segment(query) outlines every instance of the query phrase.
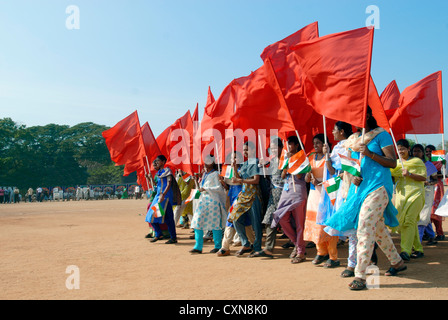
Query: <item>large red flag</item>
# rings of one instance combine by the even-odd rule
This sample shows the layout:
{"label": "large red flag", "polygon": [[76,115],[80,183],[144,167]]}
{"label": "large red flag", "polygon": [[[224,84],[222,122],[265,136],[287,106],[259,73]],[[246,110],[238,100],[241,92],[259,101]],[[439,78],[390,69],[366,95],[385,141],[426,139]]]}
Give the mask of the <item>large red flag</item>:
{"label": "large red flag", "polygon": [[[232,83],[235,94],[236,111],[232,117],[234,129],[241,129],[240,133],[235,132],[235,150],[242,150],[242,144],[244,139],[251,140],[262,153],[262,156],[266,155],[266,151],[271,134],[278,136],[283,133],[296,130],[291,115],[284,99],[283,94],[276,78],[270,59],[268,57],[263,65],[248,76],[235,79]],[[225,154],[231,154],[232,146],[226,145]],[[245,136],[240,137],[241,133]]]}
{"label": "large red flag", "polygon": [[[157,156],[162,154],[156,140],[154,135],[147,121],[141,128],[145,150],[148,161],[150,167],[149,169],[152,174],[154,174],[155,170],[152,166],[152,162]],[[145,159],[146,169],[148,170],[147,164]]]}
{"label": "large red flag", "polygon": [[301,66],[304,92],[305,96],[316,111],[328,118],[346,122],[358,127],[364,127],[365,123],[369,89],[371,62],[374,29],[366,27],[340,33],[332,34],[293,46],[294,54]]}
{"label": "large red flag", "polygon": [[[219,98],[210,104],[207,103],[201,123],[202,151],[205,155],[210,154],[215,155],[218,153],[220,162],[223,163],[225,159],[225,154],[222,152],[226,135],[226,129],[233,129],[232,117],[235,111],[235,95],[231,82],[224,89]],[[202,164],[204,159],[201,159]]]}
{"label": "large red flag", "polygon": [[[263,60],[270,58],[280,87],[293,120],[295,128],[299,134],[302,141],[307,152],[313,150],[313,143],[312,139],[316,134],[324,132],[323,127],[323,117],[315,111],[309,103],[303,94],[302,81],[302,69],[290,47],[299,43],[319,38],[318,23],[314,22],[291,35],[265,48],[261,56]],[[326,123],[327,131],[331,132],[334,126],[335,121],[331,119],[327,119]],[[289,136],[297,134],[293,130],[281,136],[284,140]],[[329,134],[329,140],[333,141],[333,137]]]}
{"label": "large red flag", "polygon": [[195,108],[194,112],[192,116],[192,120],[195,125],[195,121],[197,123],[199,120],[198,109],[198,102]]}
{"label": "large red flag", "polygon": [[400,91],[395,80],[391,81],[388,85],[383,91],[380,96],[381,102],[382,100],[383,107],[388,118],[390,120],[396,110],[399,106]]}
{"label": "large red flag", "polygon": [[166,167],[168,167],[172,170],[179,169],[191,174],[193,174],[192,164],[190,158],[192,143],[192,139],[193,125],[189,109],[182,117],[176,120],[173,124],[168,127],[158,136],[156,140],[162,154],[167,158]]}
{"label": "large red flag", "polygon": [[276,129],[280,132],[294,131],[295,127],[282,93],[277,81],[273,68],[269,59],[267,59],[262,67],[253,72],[248,76],[235,79],[232,83],[235,93],[236,111],[232,117],[234,128],[238,128],[243,130],[252,129],[256,131],[260,129]]}
{"label": "large red flag", "polygon": [[390,132],[390,125],[388,119],[384,110],[383,105],[372,77],[370,76],[369,92],[368,99],[368,104],[372,110],[372,114],[375,119],[376,120],[378,125],[384,129]]}
{"label": "large red flag", "polygon": [[291,52],[291,47],[301,42],[302,42],[317,38],[319,37],[318,26],[318,22],[315,22],[308,25],[285,38],[270,45],[266,47],[260,56],[263,61],[269,58],[271,59],[274,70],[278,72],[288,66],[286,59],[287,55]]}
{"label": "large red flag", "polygon": [[414,84],[406,88],[401,94],[399,101],[399,107],[395,112],[390,121],[391,126],[394,132],[410,134],[437,134],[444,133],[443,116],[442,83],[442,73],[439,71],[428,76]]}
{"label": "large red flag", "polygon": [[143,166],[145,153],[140,125],[137,112],[137,110],[130,115],[119,122],[113,127],[102,132],[102,135],[108,148],[112,160],[117,165],[125,165],[125,170],[127,174],[137,170]]}

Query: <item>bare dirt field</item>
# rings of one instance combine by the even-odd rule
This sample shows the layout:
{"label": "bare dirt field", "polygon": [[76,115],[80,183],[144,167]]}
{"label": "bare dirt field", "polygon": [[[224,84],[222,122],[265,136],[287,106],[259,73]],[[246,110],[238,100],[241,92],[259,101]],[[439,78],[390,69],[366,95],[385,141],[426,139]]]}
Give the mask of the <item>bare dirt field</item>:
{"label": "bare dirt field", "polygon": [[[0,282],[1,286],[0,299],[5,300],[214,300],[301,300],[305,299],[352,300],[409,300],[447,299],[448,295],[448,240],[433,246],[424,246],[426,257],[407,263],[408,269],[397,277],[385,277],[384,273],[389,266],[385,256],[378,249],[380,275],[379,280],[380,288],[354,292],[348,289],[349,280],[339,277],[346,264],[348,244],[338,248],[342,267],[327,270],[321,266],[315,266],[310,262],[315,255],[315,249],[307,249],[307,262],[295,265],[291,264],[288,256],[291,250],[280,248],[287,240],[278,238],[274,259],[254,258],[221,257],[208,253],[214,247],[211,242],[206,242],[203,255],[192,255],[188,252],[193,246],[194,240],[189,239],[191,229],[178,229],[179,244],[169,245],[162,241],[151,243],[143,237],[148,233],[148,225],[144,222],[147,200],[114,200],[4,204],[0,205]],[[79,272],[79,289],[69,289],[66,284],[73,274],[68,266],[75,266]],[[399,238],[394,236],[395,243],[399,247]],[[444,221],[444,231],[448,226]],[[238,248],[232,248],[233,254]]]}

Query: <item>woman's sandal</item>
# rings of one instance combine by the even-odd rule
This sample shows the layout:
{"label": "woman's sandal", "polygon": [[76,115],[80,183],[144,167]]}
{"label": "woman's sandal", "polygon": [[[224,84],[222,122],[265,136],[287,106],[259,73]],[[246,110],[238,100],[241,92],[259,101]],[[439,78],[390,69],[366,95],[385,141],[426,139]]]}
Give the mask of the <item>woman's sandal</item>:
{"label": "woman's sandal", "polygon": [[325,260],[329,259],[329,255],[321,256],[323,255],[317,255],[312,262],[313,264],[318,265],[325,261]]}
{"label": "woman's sandal", "polygon": [[334,260],[328,259],[323,266],[325,268],[334,268],[340,266],[340,261],[336,260]]}
{"label": "woman's sandal", "polygon": [[307,261],[306,260],[305,256],[301,256],[297,255],[293,258],[292,257],[291,263],[293,264],[297,264],[303,262]]}
{"label": "woman's sandal", "polygon": [[249,255],[250,258],[258,257],[262,257],[271,258],[271,259],[275,257],[274,256],[265,252],[266,251],[261,251],[257,252],[254,252]]}
{"label": "woman's sandal", "polygon": [[367,289],[366,282],[364,280],[360,279],[354,279],[349,285],[349,289],[357,291]]}
{"label": "woman's sandal", "polygon": [[341,277],[345,278],[354,277],[355,275],[354,271],[352,270],[346,269],[341,273]]}
{"label": "woman's sandal", "polygon": [[407,267],[402,261],[401,266],[400,266],[396,268],[392,267],[391,266],[387,272],[386,270],[385,276],[396,276],[399,272],[404,271],[408,268]]}

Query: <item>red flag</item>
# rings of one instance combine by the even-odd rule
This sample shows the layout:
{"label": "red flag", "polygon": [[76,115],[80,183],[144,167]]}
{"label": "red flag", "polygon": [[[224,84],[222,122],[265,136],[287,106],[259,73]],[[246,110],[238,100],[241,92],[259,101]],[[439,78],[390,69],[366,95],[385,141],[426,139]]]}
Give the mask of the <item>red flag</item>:
{"label": "red flag", "polygon": [[442,73],[439,71],[428,76],[414,84],[406,88],[401,94],[399,101],[399,107],[395,112],[390,121],[391,126],[394,132],[410,134],[439,134],[444,132],[443,119],[442,81]]}
{"label": "red flag", "polygon": [[388,117],[389,121],[399,106],[400,91],[395,80],[393,80],[383,91],[381,94],[380,98],[382,102],[386,115]]}
{"label": "red flag", "polygon": [[189,109],[184,115],[167,128],[158,136],[156,140],[162,154],[167,158],[166,167],[169,167],[173,172],[176,168],[192,174],[193,174],[192,164],[190,158],[192,143],[192,139],[193,125]]}
{"label": "red flag", "polygon": [[347,122],[357,127],[364,127],[369,89],[372,49],[374,28],[361,28],[345,32],[332,34],[313,40],[299,44],[293,47],[295,56],[298,60],[302,68],[304,95],[317,112],[329,118]]}
{"label": "red flag", "polygon": [[[219,153],[220,162],[224,163],[224,152],[222,152],[226,134],[226,129],[233,129],[232,117],[235,111],[235,95],[232,86],[232,82],[226,86],[218,99],[211,103],[206,105],[201,123],[202,150],[204,154],[214,154]],[[201,163],[204,161],[201,158]]]}
{"label": "red flag", "polygon": [[108,148],[112,160],[117,165],[125,165],[125,175],[137,170],[144,165],[144,161],[145,151],[137,111],[136,111],[119,122],[113,127],[102,132],[102,135]]}
{"label": "red flag", "polygon": [[378,125],[387,131],[390,132],[390,125],[386,114],[384,110],[383,105],[372,77],[370,76],[369,92],[368,99],[368,104],[372,110],[372,114],[375,119],[376,120]]}
{"label": "red flag", "polygon": [[[146,122],[141,128],[144,146],[145,146],[145,150],[148,161],[150,167],[149,169],[152,174],[155,174],[155,169],[153,169],[152,164],[152,160],[156,158],[157,156],[162,154],[148,122]],[[148,172],[148,169],[147,164],[145,159],[145,161],[146,168]]]}
{"label": "red flag", "polygon": [[198,102],[196,106],[196,107],[192,116],[192,120],[194,124],[196,121],[196,124],[199,120],[198,115]]}
{"label": "red flag", "polygon": [[319,37],[318,26],[318,22],[314,22],[283,39],[272,44],[266,47],[260,56],[263,61],[270,57],[274,69],[276,73],[287,66],[286,58],[291,51],[291,47],[301,42],[311,40]]}
{"label": "red flag", "polygon": [[277,81],[272,65],[268,58],[262,66],[248,76],[236,79],[232,82],[235,93],[235,100],[237,108],[235,114],[231,117],[235,128],[239,128],[243,130],[252,129],[256,130],[263,129],[276,129],[280,132],[294,131],[295,127],[282,93]]}
{"label": "red flag", "polygon": [[[316,134],[324,132],[322,115],[317,113],[303,94],[302,77],[302,69],[291,49],[291,47],[301,42],[305,42],[313,39],[318,38],[318,24],[315,22],[298,31],[294,34],[266,48],[261,57],[270,57],[278,82],[283,94],[296,128],[304,145],[305,150],[309,151],[313,149],[313,138]],[[327,118],[326,125],[328,133],[332,131],[336,121]],[[282,136],[283,140],[297,133],[292,131]],[[329,142],[334,143],[333,136],[329,134]]]}

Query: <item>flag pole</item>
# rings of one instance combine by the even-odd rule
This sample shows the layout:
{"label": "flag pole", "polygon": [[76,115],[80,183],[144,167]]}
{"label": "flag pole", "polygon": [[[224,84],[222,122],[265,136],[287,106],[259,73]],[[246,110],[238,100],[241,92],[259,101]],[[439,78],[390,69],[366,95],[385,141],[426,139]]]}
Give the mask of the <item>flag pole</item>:
{"label": "flag pole", "polygon": [[304,151],[304,152],[306,156],[306,150],[305,152],[304,146],[297,130],[295,130],[295,132],[297,136],[302,150]]}
{"label": "flag pole", "polygon": [[263,172],[264,177],[266,177],[266,170],[264,164],[264,157],[263,153],[264,153],[262,148],[261,139],[260,135],[258,135],[258,138],[260,150],[261,159],[263,160],[263,166],[262,164]]}
{"label": "flag pole", "polygon": [[[329,146],[328,145],[327,136],[326,123],[326,119],[324,115],[323,116],[323,123],[324,133],[324,137],[325,145]],[[325,155],[326,161],[330,160],[329,159],[328,151]]]}
{"label": "flag pole", "polygon": [[215,140],[215,142],[217,157],[215,158],[217,158],[216,162],[217,160],[218,170],[220,174],[221,172],[219,161],[220,160],[219,155],[219,148],[217,143]]}
{"label": "flag pole", "polygon": [[404,164],[402,159],[398,151],[398,146],[395,139],[393,132],[391,127],[390,126],[390,131],[393,141],[395,148],[399,158],[399,160],[402,166],[402,168],[404,168]]}
{"label": "flag pole", "polygon": [[[296,191],[294,176],[291,174],[290,174],[292,179],[294,191],[295,193]],[[286,140],[286,144],[288,152],[289,153],[290,151],[289,146]],[[289,168],[289,165],[288,166]]]}
{"label": "flag pole", "polygon": [[[149,174],[151,174],[150,167],[147,155],[145,157],[147,165],[148,165],[148,170]],[[153,181],[154,180],[150,179],[151,185],[153,190],[154,190],[154,186]]]}
{"label": "flag pole", "polygon": [[144,166],[145,176],[145,177],[147,184],[148,192],[150,189],[150,188],[147,176],[146,177],[147,174],[146,167],[144,164],[143,168]]}
{"label": "flag pole", "polygon": [[[364,144],[365,138],[365,128],[363,128],[362,131],[362,144]],[[363,156],[361,153],[359,159],[360,171],[361,169],[361,164]],[[356,186],[355,190],[355,194],[356,192],[357,194],[358,186]]]}

